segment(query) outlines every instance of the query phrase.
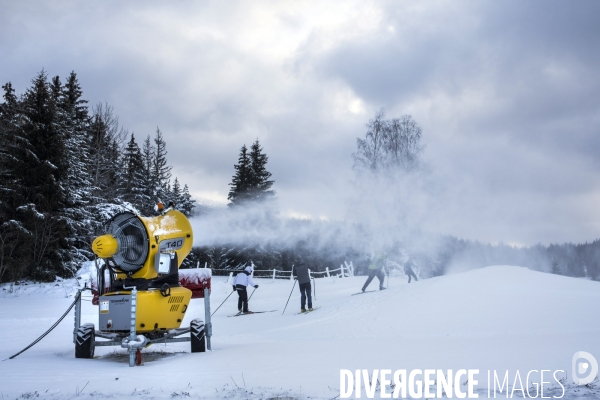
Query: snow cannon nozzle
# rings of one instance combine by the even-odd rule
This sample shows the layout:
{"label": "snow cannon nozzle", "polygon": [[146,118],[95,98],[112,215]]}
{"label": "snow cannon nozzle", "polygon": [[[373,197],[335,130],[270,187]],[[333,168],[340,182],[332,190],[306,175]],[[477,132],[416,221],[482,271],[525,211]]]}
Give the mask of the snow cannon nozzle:
{"label": "snow cannon nozzle", "polygon": [[92,250],[98,257],[103,258],[109,258],[115,255],[118,251],[119,246],[117,241],[115,237],[111,234],[106,234],[96,238],[92,244]]}

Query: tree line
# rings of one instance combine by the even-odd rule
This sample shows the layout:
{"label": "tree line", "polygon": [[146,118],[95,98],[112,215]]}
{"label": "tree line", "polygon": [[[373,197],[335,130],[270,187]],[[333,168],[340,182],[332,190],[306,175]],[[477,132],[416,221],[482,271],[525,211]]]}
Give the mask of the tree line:
{"label": "tree line", "polygon": [[540,244],[524,247],[517,247],[500,243],[495,245],[461,239],[451,236],[444,236],[439,238],[438,245],[428,251],[424,251],[420,255],[421,261],[428,267],[431,276],[442,275],[458,266],[464,269],[479,268],[492,265],[513,265],[525,267],[535,270],[574,277],[583,277],[595,280],[600,280],[600,238],[589,243],[577,244],[569,243],[544,245]]}
{"label": "tree line", "polygon": [[82,262],[92,258],[90,247],[91,239],[100,232],[104,223],[117,212],[129,210],[150,216],[157,198],[166,203],[172,200],[182,212],[191,216],[195,205],[187,187],[171,176],[171,168],[168,164],[166,145],[162,132],[157,128],[154,138],[147,136],[140,147],[134,134],[119,126],[118,118],[109,104],[98,104],[90,109],[75,73],[71,72],[64,82],[57,76],[50,79],[45,71],[41,71],[22,95],[18,95],[10,82],[3,85],[3,100],[0,104],[0,282],[22,279],[53,280],[57,276],[66,277],[74,274]]}

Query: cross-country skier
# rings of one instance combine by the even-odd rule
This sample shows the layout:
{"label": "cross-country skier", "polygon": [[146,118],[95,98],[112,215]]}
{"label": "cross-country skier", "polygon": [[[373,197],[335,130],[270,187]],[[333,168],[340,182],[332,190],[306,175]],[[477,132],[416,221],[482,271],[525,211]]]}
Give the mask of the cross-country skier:
{"label": "cross-country skier", "polygon": [[412,282],[411,281],[411,277],[412,277],[417,281],[419,280],[418,279],[413,268],[418,268],[417,264],[409,257],[407,261],[404,266],[404,271],[405,273],[408,277],[408,283]]}
{"label": "cross-country skier", "polygon": [[301,312],[307,312],[305,306],[308,299],[308,311],[313,311],[312,304],[312,298],[311,293],[312,289],[310,279],[311,279],[309,274],[308,267],[303,261],[299,261],[294,265],[293,270],[294,275],[298,282],[301,295]]}
{"label": "cross-country skier", "polygon": [[368,278],[362,288],[363,293],[376,275],[379,280],[379,290],[383,290],[386,288],[383,286],[384,282],[385,276],[382,270],[384,263],[387,258],[385,254],[379,254],[374,256],[369,266],[368,265],[369,273]]}
{"label": "cross-country skier", "polygon": [[238,311],[241,313],[249,313],[248,305],[248,301],[247,286],[253,286],[254,288],[258,288],[258,285],[255,284],[252,279],[253,266],[247,266],[244,270],[238,273],[235,278],[233,284],[233,290],[237,290],[238,296],[239,296],[238,303]]}

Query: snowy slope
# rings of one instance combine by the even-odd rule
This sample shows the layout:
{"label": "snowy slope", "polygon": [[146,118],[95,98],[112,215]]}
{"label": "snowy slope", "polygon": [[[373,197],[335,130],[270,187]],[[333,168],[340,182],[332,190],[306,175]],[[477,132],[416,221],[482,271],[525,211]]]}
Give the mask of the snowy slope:
{"label": "snowy slope", "polygon": [[[129,369],[126,351],[115,347],[96,348],[97,359],[92,360],[75,359],[72,338],[73,323],[70,315],[45,339],[16,359],[0,362],[0,398],[13,398],[37,392],[41,398],[75,398],[83,388],[83,396],[122,398],[133,397],[163,399],[176,397],[213,398],[263,398],[289,396],[296,398],[333,398],[339,394],[340,369],[481,369],[480,388],[486,388],[484,370],[499,371],[566,370],[570,377],[571,358],[576,351],[587,351],[600,359],[600,321],[597,312],[600,301],[600,283],[531,271],[520,267],[498,266],[406,284],[403,278],[392,278],[388,290],[353,296],[363,284],[365,277],[319,279],[316,283],[316,304],[322,308],[308,315],[299,315],[299,293],[296,286],[286,313],[282,315],[293,281],[257,279],[259,285],[250,302],[251,311],[278,309],[277,312],[230,318],[237,310],[237,299],[234,293],[213,317],[213,352],[189,354],[188,343],[154,346],[144,350],[144,365]],[[65,296],[72,281],[55,284],[21,286],[10,295],[6,285],[0,289],[0,358],[4,359],[19,351],[51,326],[73,301]],[[211,301],[214,310],[232,290],[225,277],[214,277]],[[195,299],[186,315],[185,326],[191,319],[204,316],[203,300]],[[97,323],[97,308],[87,301],[83,305],[83,322]],[[569,389],[565,397],[600,398],[597,391],[584,388],[586,392]],[[376,279],[369,289],[376,289]]]}

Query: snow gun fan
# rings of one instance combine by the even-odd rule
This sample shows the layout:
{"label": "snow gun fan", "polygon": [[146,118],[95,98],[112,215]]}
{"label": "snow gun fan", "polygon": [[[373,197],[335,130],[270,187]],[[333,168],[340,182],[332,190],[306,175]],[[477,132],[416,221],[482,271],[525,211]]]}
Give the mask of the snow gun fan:
{"label": "snow gun fan", "polygon": [[[93,304],[99,305],[99,329],[95,330],[94,324],[75,325],[79,328],[74,338],[77,358],[93,358],[94,346],[119,345],[129,349],[130,355],[134,353],[141,359],[140,349],[156,342],[183,341],[187,339],[175,337],[189,332],[192,352],[205,351],[204,321],[194,319],[189,328],[180,328],[192,296],[192,291],[179,284],[179,267],[192,248],[193,234],[191,224],[185,215],[171,208],[154,217],[142,217],[129,212],[120,213],[113,217],[107,227],[107,233],[96,238],[92,244],[92,249],[101,261],[97,260],[97,282],[92,282]],[[110,341],[95,341],[96,335]],[[203,287],[210,289],[210,277]]]}
{"label": "snow gun fan", "polygon": [[109,224],[108,234],[98,237],[93,243],[93,250],[100,258],[108,258],[112,256],[115,265],[122,271],[126,273],[132,273],[137,271],[142,268],[148,255],[149,241],[148,234],[142,222],[138,217],[131,213],[122,213],[114,217]]}

